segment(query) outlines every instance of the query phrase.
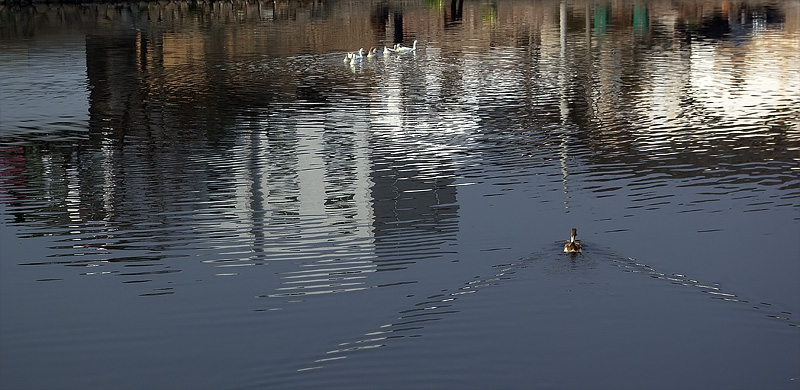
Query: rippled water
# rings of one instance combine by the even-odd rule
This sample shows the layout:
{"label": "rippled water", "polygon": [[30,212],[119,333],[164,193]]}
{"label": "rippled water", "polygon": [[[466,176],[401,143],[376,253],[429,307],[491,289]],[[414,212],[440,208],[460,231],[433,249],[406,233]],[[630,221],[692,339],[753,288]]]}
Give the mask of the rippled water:
{"label": "rippled water", "polygon": [[[2,6],[0,17],[0,388],[797,388],[800,377],[800,93],[800,5],[796,2],[649,2],[601,4],[578,2],[352,2]],[[418,51],[343,62],[346,51],[416,41]],[[584,253],[568,257],[561,249],[573,225],[584,245]]]}

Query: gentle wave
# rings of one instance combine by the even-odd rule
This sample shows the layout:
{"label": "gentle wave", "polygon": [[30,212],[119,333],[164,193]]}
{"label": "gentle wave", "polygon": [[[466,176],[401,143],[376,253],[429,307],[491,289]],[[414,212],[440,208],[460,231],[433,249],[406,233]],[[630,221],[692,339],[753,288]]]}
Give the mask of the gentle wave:
{"label": "gentle wave", "polygon": [[[338,343],[335,348],[325,352],[323,357],[314,360],[310,365],[297,368],[298,373],[326,368],[335,369],[336,364],[356,353],[364,353],[374,349],[389,347],[406,339],[441,334],[428,328],[437,326],[440,321],[457,321],[453,317],[462,311],[462,305],[471,306],[461,300],[470,299],[471,294],[479,293],[490,288],[501,288],[520,279],[526,283],[534,283],[535,275],[547,275],[551,278],[583,279],[585,275],[599,273],[598,267],[615,267],[626,273],[641,275],[683,287],[685,292],[705,295],[714,300],[739,304],[739,313],[757,314],[766,320],[776,320],[775,324],[783,324],[795,328],[800,328],[800,324],[794,317],[794,313],[782,310],[768,302],[742,297],[719,284],[700,281],[680,273],[663,273],[636,259],[622,256],[609,249],[584,242],[584,252],[576,257],[561,253],[561,243],[555,244],[547,249],[508,263],[494,264],[492,274],[485,276],[476,276],[456,287],[443,289],[439,293],[427,296],[398,312],[395,318],[373,330],[351,340]],[[624,280],[615,278],[616,283],[631,283]]]}

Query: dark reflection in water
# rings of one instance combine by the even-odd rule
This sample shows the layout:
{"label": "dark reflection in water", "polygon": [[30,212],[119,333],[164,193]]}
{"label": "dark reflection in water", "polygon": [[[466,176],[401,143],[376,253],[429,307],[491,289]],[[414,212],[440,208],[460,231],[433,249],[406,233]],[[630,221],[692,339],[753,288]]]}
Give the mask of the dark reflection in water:
{"label": "dark reflection in water", "polygon": [[[515,387],[531,383],[530,376],[471,376],[463,367],[479,364],[488,373],[532,366],[543,387],[629,387],[671,382],[635,374],[625,378],[602,376],[607,364],[652,364],[697,383],[735,388],[756,384],[788,389],[799,379],[796,323],[800,217],[800,22],[795,2],[513,2],[473,3],[453,0],[435,3],[339,2],[129,3],[118,4],[5,6],[0,7],[0,199],[2,218],[0,386],[17,387],[75,386],[98,389],[125,382],[130,387],[358,387]],[[573,224],[615,250],[598,249],[570,260],[549,243]],[[613,354],[582,365],[568,378],[543,357],[566,349],[564,356]],[[348,51],[416,42],[418,51],[342,61]],[[754,372],[749,380],[727,375],[693,357],[688,361],[706,372],[683,365],[682,350],[717,359],[738,372]],[[643,327],[663,342],[663,355],[643,352]],[[772,348],[771,358],[730,361],[734,357]],[[136,372],[110,368],[99,375],[88,368],[100,364],[130,367]],[[782,247],[777,255],[765,257],[762,240]],[[776,321],[749,321],[756,309]],[[486,347],[485,359],[465,352]],[[718,300],[742,303],[732,309],[718,305]],[[719,299],[697,300],[697,289]],[[715,328],[731,343],[717,344]],[[31,375],[34,362],[47,375]]]}

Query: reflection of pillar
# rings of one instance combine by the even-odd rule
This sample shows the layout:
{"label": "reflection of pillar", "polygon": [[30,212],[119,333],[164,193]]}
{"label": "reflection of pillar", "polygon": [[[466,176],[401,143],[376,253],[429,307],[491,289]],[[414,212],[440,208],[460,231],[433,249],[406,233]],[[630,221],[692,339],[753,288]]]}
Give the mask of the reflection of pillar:
{"label": "reflection of pillar", "polygon": [[649,24],[648,15],[648,9],[647,4],[640,4],[638,3],[633,5],[633,12],[632,21],[633,29],[636,34],[641,34],[646,32],[648,28]]}
{"label": "reflection of pillar", "polygon": [[450,12],[449,17],[446,13],[444,16],[444,26],[445,28],[460,24],[463,16],[463,0],[451,0],[450,7]]}
{"label": "reflection of pillar", "polygon": [[463,11],[463,0],[451,0],[451,20],[454,22],[459,21],[462,19]]}
{"label": "reflection of pillar", "polygon": [[562,58],[566,49],[566,41],[567,19],[567,10],[566,1],[562,0],[560,7],[560,40],[561,44]]}
{"label": "reflection of pillar", "polygon": [[121,138],[132,124],[140,121],[133,116],[141,109],[143,103],[139,93],[139,63],[141,54],[137,53],[137,48],[141,47],[146,49],[145,40],[135,34],[120,34],[116,35],[96,36],[92,35],[86,36],[86,68],[89,87],[89,129],[91,137],[100,137],[109,132]]}
{"label": "reflection of pillar", "polygon": [[569,108],[568,107],[568,101],[566,88],[566,62],[567,40],[567,9],[566,0],[562,0],[560,7],[560,44],[561,64],[559,74],[559,85],[561,89],[560,94],[560,110],[562,123],[566,123]]}
{"label": "reflection of pillar", "polygon": [[324,163],[322,156],[323,145],[321,136],[324,132],[324,123],[311,116],[307,118],[297,114],[296,118],[298,139],[298,151],[309,151],[305,153],[297,153],[297,161],[298,165],[297,178],[300,187],[299,198],[301,207],[300,212],[304,215],[325,215],[325,188]]}
{"label": "reflection of pillar", "polygon": [[370,147],[369,142],[368,131],[364,129],[355,133],[353,141],[354,143],[353,153],[355,158],[353,163],[355,175],[353,192],[355,192],[354,201],[358,218],[357,231],[357,236],[369,237],[373,236],[372,226],[374,222],[374,218],[373,201],[371,197],[372,182],[370,178],[371,170],[369,156]]}
{"label": "reflection of pillar", "polygon": [[[593,63],[591,27],[591,5],[587,2],[585,5],[585,52],[586,58],[585,60],[588,65]],[[594,94],[592,91],[594,88],[594,83],[590,82],[586,84],[587,91],[586,95],[587,101],[587,117],[595,117],[597,113],[595,109]],[[586,71],[590,73],[593,71],[593,66],[588,66]],[[589,76],[588,80],[593,80],[593,78]]]}
{"label": "reflection of pillar", "polygon": [[607,31],[609,20],[609,15],[610,11],[607,5],[601,5],[599,4],[595,6],[594,13],[594,24],[595,34],[599,36],[605,35],[606,30]]}
{"label": "reflection of pillar", "polygon": [[[117,196],[124,192],[130,204],[138,204],[146,201],[145,191],[141,190],[142,183],[129,177],[125,181],[126,186],[138,190],[127,191],[119,186],[123,173],[117,170],[119,166],[123,166],[119,146],[124,144],[125,138],[138,129],[146,128],[150,120],[144,109],[146,101],[139,75],[146,70],[146,60],[149,50],[147,38],[142,34],[122,33],[102,36],[88,35],[86,39],[86,70],[89,94],[88,98],[89,126],[90,142],[99,146],[101,152],[98,156],[100,169],[90,177],[99,181],[92,186],[103,188],[99,193],[105,220],[113,218],[121,201]],[[69,208],[86,201],[74,198],[74,192],[80,190],[71,186],[78,177],[70,177],[69,183]],[[118,146],[107,141],[120,141]],[[76,217],[70,211],[70,218]]]}
{"label": "reflection of pillar", "polygon": [[587,47],[587,51],[590,51],[591,47],[591,20],[590,11],[591,7],[588,2],[585,5],[585,35]]}
{"label": "reflection of pillar", "polygon": [[393,15],[393,42],[398,43],[403,41],[403,16],[402,12],[395,12]]}
{"label": "reflection of pillar", "polygon": [[370,25],[377,39],[381,40],[385,38],[387,23],[389,15],[389,10],[385,4],[380,4],[375,7],[371,13],[370,20]]}
{"label": "reflection of pillar", "polygon": [[249,137],[242,137],[248,152],[245,157],[249,163],[248,169],[243,172],[247,177],[246,183],[248,183],[246,196],[236,199],[248,201],[246,208],[239,210],[246,210],[250,213],[251,223],[249,232],[253,239],[252,251],[263,256],[266,236],[264,227],[266,222],[266,216],[264,211],[267,210],[266,199],[269,193],[269,189],[267,186],[271,179],[268,174],[267,170],[257,164],[260,156],[264,156],[270,152],[268,140],[258,131],[252,131]]}
{"label": "reflection of pillar", "polygon": [[[560,161],[562,177],[563,192],[567,195],[568,191],[567,179],[568,177],[567,163],[568,157],[568,143],[569,139],[568,132],[568,118],[569,110],[567,74],[568,73],[566,56],[567,52],[567,11],[566,0],[562,0],[560,4],[560,26],[561,62],[558,75],[560,109],[562,129],[561,142]],[[568,200],[564,200],[565,208],[568,212],[569,204]]]}

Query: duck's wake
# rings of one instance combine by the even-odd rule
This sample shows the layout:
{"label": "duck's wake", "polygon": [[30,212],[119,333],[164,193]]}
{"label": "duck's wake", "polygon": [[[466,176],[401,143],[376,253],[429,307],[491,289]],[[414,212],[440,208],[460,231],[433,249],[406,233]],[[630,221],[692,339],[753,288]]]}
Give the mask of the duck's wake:
{"label": "duck's wake", "polygon": [[397,339],[422,336],[421,331],[431,323],[444,320],[450,315],[462,311],[457,308],[458,301],[489,287],[500,286],[518,277],[525,269],[539,264],[545,273],[554,275],[595,268],[604,263],[618,267],[624,272],[646,276],[695,290],[716,300],[741,304],[750,304],[752,309],[760,311],[766,318],[781,321],[793,327],[800,328],[800,324],[792,318],[792,313],[778,310],[767,302],[754,303],[724,289],[718,283],[705,283],[682,274],[661,272],[633,258],[620,256],[613,251],[593,247],[587,252],[585,243],[583,254],[568,253],[559,253],[558,248],[564,244],[556,243],[549,250],[524,257],[510,263],[503,263],[492,266],[494,270],[490,276],[474,278],[451,290],[446,289],[429,296],[400,312],[395,319],[353,341],[342,342],[309,365],[298,369],[297,371],[309,371],[323,368],[326,364],[346,358],[349,354],[385,347]]}

